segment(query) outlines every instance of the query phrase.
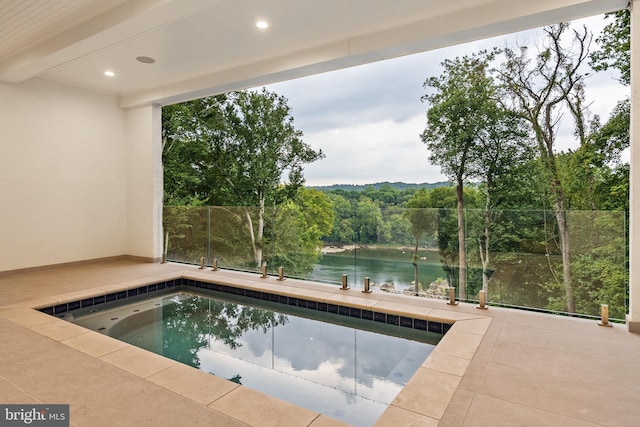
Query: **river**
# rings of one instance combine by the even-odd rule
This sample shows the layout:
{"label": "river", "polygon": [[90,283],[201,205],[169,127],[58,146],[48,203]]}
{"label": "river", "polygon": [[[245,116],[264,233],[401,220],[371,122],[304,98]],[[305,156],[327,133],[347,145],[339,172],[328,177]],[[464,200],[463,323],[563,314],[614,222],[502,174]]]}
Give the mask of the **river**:
{"label": "river", "polygon": [[[382,284],[387,283],[393,283],[396,290],[401,291],[412,286],[411,283],[414,279],[414,268],[411,262],[413,254],[413,249],[385,248],[359,248],[355,250],[347,250],[340,252],[328,252],[321,255],[319,262],[308,279],[312,280],[340,284],[343,273],[348,275],[348,282],[350,286],[363,287],[364,277],[369,277],[372,283]],[[424,286],[428,286],[433,280],[446,277],[441,265],[437,250],[429,249],[420,249],[418,253],[418,266],[419,280]]]}

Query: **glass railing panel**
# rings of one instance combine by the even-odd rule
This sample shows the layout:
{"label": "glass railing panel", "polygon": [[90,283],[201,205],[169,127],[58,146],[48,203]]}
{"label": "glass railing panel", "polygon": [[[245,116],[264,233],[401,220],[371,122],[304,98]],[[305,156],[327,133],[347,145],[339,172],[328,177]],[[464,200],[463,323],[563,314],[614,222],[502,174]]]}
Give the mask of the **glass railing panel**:
{"label": "glass railing panel", "polygon": [[163,211],[163,228],[164,232],[163,241],[163,249],[168,261],[172,261],[196,264],[200,262],[201,257],[207,258],[210,238],[209,217],[209,207],[183,206],[164,206]]}
{"label": "glass railing panel", "polygon": [[[442,268],[436,238],[439,218],[437,209],[405,209],[393,208],[377,210],[370,206],[362,206],[357,216],[357,243],[352,255],[356,268],[349,281],[352,287],[363,288],[365,276],[369,278],[371,290],[392,293],[426,296],[435,298],[440,297],[440,286],[446,288],[445,272]],[[430,287],[436,281],[439,286]]]}
{"label": "glass railing panel", "polygon": [[273,221],[272,232],[268,237],[269,250],[268,271],[272,274],[276,274],[279,267],[283,268],[285,277],[309,278],[318,262],[321,247],[319,242],[320,236],[313,224],[313,211],[304,211],[295,203],[284,203],[273,208]]}
{"label": "glass railing panel", "polygon": [[569,227],[570,247],[572,296],[575,302],[575,309],[577,313],[595,316],[599,316],[601,303],[608,305],[609,317],[616,319],[625,319],[626,311],[628,272],[626,261],[626,234],[625,213],[621,211],[567,211],[567,220]]}
{"label": "glass railing panel", "polygon": [[211,261],[216,258],[219,268],[225,268],[259,272],[268,250],[265,246],[265,233],[269,233],[270,213],[257,207],[238,207],[216,206],[211,208],[211,234],[210,245]]}
{"label": "glass railing panel", "polygon": [[[477,292],[483,288],[487,293],[487,299],[490,303],[590,316],[599,316],[601,304],[608,304],[610,317],[622,319],[626,311],[626,291],[628,280],[628,272],[626,265],[625,217],[624,212],[608,211],[566,211],[565,216],[568,230],[569,254],[569,269],[564,268],[560,233],[555,213],[551,211],[492,211],[490,225],[486,233],[485,211],[468,210],[467,215],[467,250],[468,258],[467,301],[477,300]],[[490,237],[489,251],[481,253],[487,233]],[[564,280],[567,270],[571,279],[568,285]]]}
{"label": "glass railing panel", "polygon": [[484,210],[468,210],[467,216],[468,283],[466,299],[472,301],[478,300],[478,290],[485,289],[487,301],[499,304],[544,309],[548,309],[550,300],[561,297],[561,290],[556,286],[549,286],[554,280],[555,271],[562,261],[560,250],[557,244],[557,235],[553,213],[549,211],[534,211],[501,210],[488,212]]}
{"label": "glass railing panel", "polygon": [[321,250],[319,254],[318,262],[306,278],[320,282],[340,285],[342,282],[342,275],[346,274],[349,282],[354,282],[356,277],[356,237],[357,233],[356,218],[356,212],[345,199],[340,203],[334,202],[334,222],[329,236],[323,236],[322,241]]}
{"label": "glass railing panel", "polygon": [[371,289],[377,292],[390,292],[422,297],[447,299],[449,286],[455,287],[457,299],[470,302],[478,301],[478,291],[484,290],[489,304],[519,307],[598,317],[601,303],[609,305],[609,316],[614,319],[624,319],[628,294],[627,237],[625,212],[612,211],[569,211],[565,213],[570,250],[569,265],[571,292],[567,292],[558,221],[553,211],[485,210],[465,210],[466,286],[462,287],[460,281],[457,210],[453,209],[379,209],[376,205],[363,204],[349,217],[339,218],[339,229],[321,243],[321,236],[314,226],[313,210],[286,203],[262,209],[255,207],[164,207],[164,221],[168,260],[197,264],[202,256],[210,266],[215,258],[219,267],[257,272],[264,263],[270,275],[277,275],[279,267],[283,267],[286,276],[339,285],[343,274],[347,274],[349,286],[362,289],[365,277],[369,277]]}

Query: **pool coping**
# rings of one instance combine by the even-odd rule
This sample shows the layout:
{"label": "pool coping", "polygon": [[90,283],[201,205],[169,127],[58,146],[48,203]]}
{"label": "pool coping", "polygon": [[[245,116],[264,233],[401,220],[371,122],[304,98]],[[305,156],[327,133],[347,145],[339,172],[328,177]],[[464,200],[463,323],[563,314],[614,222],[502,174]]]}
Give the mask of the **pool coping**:
{"label": "pool coping", "polygon": [[295,411],[310,421],[306,425],[345,425],[339,421],[238,385],[139,348],[35,310],[89,298],[94,298],[166,281],[182,279],[212,283],[256,291],[368,310],[384,312],[388,314],[423,319],[452,325],[433,351],[377,421],[376,426],[418,423],[422,425],[438,425],[492,320],[490,312],[476,309],[470,303],[451,306],[444,301],[375,292],[366,294],[359,289],[342,290],[337,286],[292,279],[280,281],[275,277],[262,278],[255,274],[224,270],[212,271],[185,267],[183,271],[62,294],[3,307],[1,316],[74,349],[227,415],[251,425],[261,425],[260,420],[254,420],[234,411],[233,399],[254,399],[257,393],[262,399],[273,400],[270,410]]}

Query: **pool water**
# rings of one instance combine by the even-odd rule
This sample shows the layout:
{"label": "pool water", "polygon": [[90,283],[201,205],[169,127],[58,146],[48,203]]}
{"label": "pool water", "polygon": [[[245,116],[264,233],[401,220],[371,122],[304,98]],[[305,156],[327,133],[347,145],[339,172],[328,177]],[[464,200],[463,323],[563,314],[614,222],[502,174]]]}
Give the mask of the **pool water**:
{"label": "pool water", "polygon": [[352,325],[346,326],[335,323],[345,321],[338,316],[325,312],[322,320],[305,318],[299,315],[250,306],[243,302],[219,299],[187,292],[181,292],[147,299],[125,305],[102,309],[82,309],[71,312],[66,318],[78,324],[199,369],[356,426],[371,426],[421,365],[435,346],[425,342],[358,329],[364,322],[347,319]]}

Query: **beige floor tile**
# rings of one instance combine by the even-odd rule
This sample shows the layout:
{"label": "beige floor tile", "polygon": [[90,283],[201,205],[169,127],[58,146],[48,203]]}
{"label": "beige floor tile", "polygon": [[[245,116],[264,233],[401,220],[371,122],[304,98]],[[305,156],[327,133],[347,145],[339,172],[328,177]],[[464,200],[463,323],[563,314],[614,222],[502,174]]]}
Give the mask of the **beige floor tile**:
{"label": "beige floor tile", "polygon": [[22,317],[29,316],[33,313],[32,309],[25,307],[20,307],[6,306],[1,308],[0,309],[0,318],[11,320],[18,319]]}
{"label": "beige floor tile", "polygon": [[[423,308],[431,309],[440,307],[444,304],[443,300],[430,299],[426,298],[420,298],[408,295],[391,293],[382,291],[371,286],[372,293],[368,294],[371,297],[379,301],[385,301],[410,305],[414,305]],[[340,284],[332,285],[332,287],[340,289]],[[356,289],[361,292],[361,288]],[[341,281],[339,277],[337,281]]]}
{"label": "beige floor tile", "polygon": [[21,313],[12,313],[10,319],[15,322],[23,326],[28,327],[36,326],[48,323],[55,322],[57,319],[47,314],[40,312],[36,310],[28,309],[20,309]]}
{"label": "beige floor tile", "polygon": [[81,290],[78,290],[61,294],[54,295],[53,297],[57,300],[59,304],[77,301],[87,298],[99,296],[104,296],[105,294],[104,290],[100,289],[85,289]]}
{"label": "beige floor tile", "polygon": [[329,293],[309,291],[310,290],[296,288],[285,286],[280,286],[272,288],[266,289],[261,286],[252,286],[251,289],[261,291],[268,291],[277,295],[281,295],[289,297],[299,298],[306,299],[313,301],[322,302],[326,299],[331,297],[333,294]]}
{"label": "beige floor tile", "polygon": [[418,375],[414,375],[408,383],[392,403],[392,405],[440,420],[451,400],[457,388],[461,378],[458,376],[426,369],[420,369]]}
{"label": "beige floor tile", "polygon": [[48,323],[30,326],[30,329],[56,341],[62,341],[81,335],[89,333],[90,331],[82,327],[60,319],[52,318],[53,321]]}
{"label": "beige floor tile", "polygon": [[469,313],[465,311],[460,310],[460,311],[452,309],[451,310],[443,309],[435,309],[430,312],[428,316],[428,320],[439,322],[447,323],[451,323],[460,320],[482,319],[482,318],[486,317],[482,315],[484,312],[477,314],[473,312]]}
{"label": "beige floor tile", "polygon": [[479,345],[474,356],[474,360],[484,361],[488,361],[492,355],[493,349],[498,339],[504,323],[503,319],[498,318],[494,317],[492,322],[483,336],[482,340]]}
{"label": "beige floor tile", "polygon": [[464,425],[464,422],[468,411],[475,394],[475,393],[465,390],[459,388],[454,394],[444,414],[439,423],[439,427],[456,427]]}
{"label": "beige floor tile", "polygon": [[182,277],[182,271],[178,270],[170,269],[165,273],[155,271],[150,274],[131,276],[133,277],[124,276],[118,277],[99,285],[98,288],[105,291],[111,292],[122,289],[130,289],[165,281],[178,279],[178,278]]}
{"label": "beige floor tile", "polygon": [[308,409],[299,407],[289,403],[257,392],[246,387],[239,387],[207,406],[211,408],[235,418],[252,426],[259,427],[281,426],[285,427],[290,426],[307,426],[320,415]]}
{"label": "beige floor tile", "polygon": [[[295,288],[285,292],[278,292],[281,294],[289,296],[293,296],[297,298],[301,298],[306,299],[312,301],[323,302],[327,298],[333,295],[333,293],[314,290],[310,290],[301,288]],[[259,290],[262,288],[253,288]]]}
{"label": "beige floor tile", "polygon": [[36,309],[54,306],[58,303],[56,298],[49,297],[43,298],[37,298],[23,301],[15,304],[15,306],[25,307],[30,308]]}
{"label": "beige floor tile", "polygon": [[534,408],[505,401],[501,401],[494,398],[478,394],[474,398],[468,411],[464,423],[465,427],[507,426],[536,427],[555,427],[559,426],[568,427],[581,427],[596,426],[600,425],[593,422],[588,422],[581,420]]}
{"label": "beige floor tile", "polygon": [[0,369],[10,367],[11,363],[25,359],[25,354],[29,354],[31,348],[35,351],[45,351],[48,345],[51,341],[34,332],[7,319],[0,318],[0,342],[5,343],[11,343],[6,345],[0,345]]}
{"label": "beige floor tile", "polygon": [[100,357],[100,360],[124,370],[142,378],[146,378],[177,364],[177,362],[142,349],[132,346],[128,346]]}
{"label": "beige floor tile", "polygon": [[219,426],[246,426],[246,425],[223,414],[217,413],[202,405],[106,364],[97,367],[84,377],[75,378],[65,387],[58,387],[49,394],[51,400],[72,402],[71,408],[71,420],[78,425],[87,426],[103,426],[107,427],[118,426],[183,426],[206,425]]}
{"label": "beige floor tile", "polygon": [[[111,374],[107,373],[107,365],[92,357],[46,338],[32,331],[24,330],[20,335],[13,337],[12,342],[13,353],[6,350],[0,350],[0,358],[4,363],[0,364],[0,376],[30,395],[45,403],[68,403],[79,397],[85,397],[106,384],[102,381],[108,382],[115,368],[110,368]],[[0,333],[0,338],[6,338],[8,334]]]}
{"label": "beige floor tile", "polygon": [[459,388],[461,389],[474,391],[477,390],[481,390],[482,382],[487,366],[487,362],[478,360],[474,358],[470,362],[460,383]]}
{"label": "beige floor tile", "polygon": [[374,425],[376,427],[387,427],[391,426],[400,427],[435,427],[439,425],[438,420],[433,418],[398,407],[394,406],[390,406],[381,416]]}
{"label": "beige floor tile", "polygon": [[[614,391],[575,380],[537,373],[524,372],[520,369],[494,365],[489,365],[486,370],[480,390],[485,395],[499,399],[589,422],[593,422],[606,425],[619,418],[622,413],[635,420],[640,420],[640,395],[621,391]],[[625,409],[626,404],[630,405]]]}
{"label": "beige floor tile", "polygon": [[372,310],[377,301],[373,299],[365,297],[360,297],[360,295],[363,295],[359,289],[352,289],[345,291],[340,291],[345,293],[335,294],[325,299],[325,302],[332,304],[343,305],[347,305],[358,308],[368,310]]}
{"label": "beige floor tile", "polygon": [[[626,333],[618,340],[611,341],[611,339],[600,336],[585,336],[567,331],[559,331],[543,329],[537,327],[506,324],[501,329],[500,340],[520,343],[534,346],[538,348],[543,348],[596,358],[606,359],[613,363],[637,363],[639,349],[633,339],[632,334]],[[611,328],[601,328],[594,323],[591,327],[592,331],[608,330]]]}
{"label": "beige floor tile", "polygon": [[611,338],[616,339],[626,334],[626,329],[625,325],[619,324],[614,324],[613,328],[607,328],[597,327],[597,322],[594,320],[583,319],[572,317],[548,315],[544,313],[530,312],[519,310],[511,310],[506,319],[506,323],[514,325],[526,326],[539,328],[551,331],[564,332],[568,332],[577,335],[607,339]]}
{"label": "beige floor tile", "polygon": [[442,352],[433,351],[425,361],[422,366],[424,368],[460,376],[464,375],[471,360],[448,355]]}
{"label": "beige floor tile", "polygon": [[599,387],[622,390],[640,394],[640,358],[634,363],[620,363],[612,364],[609,358],[605,359],[592,357],[588,354],[578,354],[552,350],[524,344],[505,341],[501,341],[495,345],[491,361],[498,364],[518,369],[534,374],[545,374],[579,381]]}
{"label": "beige floor tile", "polygon": [[383,312],[401,316],[411,317],[426,320],[428,316],[434,309],[414,305],[402,304],[397,302],[385,301],[376,302],[373,308],[376,311]]}
{"label": "beige floor tile", "polygon": [[471,359],[475,353],[482,339],[481,336],[464,332],[459,332],[452,328],[441,340],[434,352],[439,352],[451,356],[467,359]]}
{"label": "beige floor tile", "polygon": [[492,318],[486,317],[487,318],[482,318],[470,320],[462,320],[456,322],[455,330],[459,332],[463,332],[483,336],[485,336],[486,333],[493,320]]}
{"label": "beige floor tile", "polygon": [[203,372],[197,369],[179,363],[146,378],[152,382],[195,401],[207,405],[220,398],[239,386],[239,385],[232,382]]}
{"label": "beige floor tile", "polygon": [[0,377],[0,402],[3,404],[40,404],[40,402],[31,395],[27,393],[23,390],[14,385],[4,378]]}
{"label": "beige floor tile", "polygon": [[[103,285],[99,287],[100,291],[104,293],[105,295],[107,294],[121,291],[130,289],[133,288],[126,283],[116,283],[118,284],[108,285]],[[165,280],[159,279],[155,279],[157,280],[148,281],[150,282],[145,284],[152,284],[160,282]],[[143,286],[146,285],[144,284],[137,287]]]}
{"label": "beige floor tile", "polygon": [[101,357],[105,355],[119,350],[129,346],[129,345],[110,337],[94,332],[89,332],[91,333],[81,335],[61,341],[64,344],[70,347],[95,357]]}

